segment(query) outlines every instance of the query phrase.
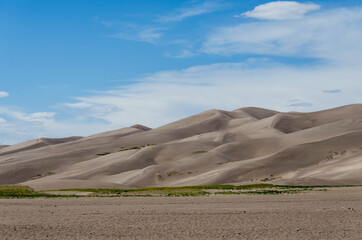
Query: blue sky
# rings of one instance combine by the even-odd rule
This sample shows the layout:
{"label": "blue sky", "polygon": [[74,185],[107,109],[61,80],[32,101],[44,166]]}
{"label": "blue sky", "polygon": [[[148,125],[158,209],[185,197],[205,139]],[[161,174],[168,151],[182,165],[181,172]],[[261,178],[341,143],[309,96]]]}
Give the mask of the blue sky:
{"label": "blue sky", "polygon": [[11,144],[38,137],[63,137],[71,135],[87,135],[103,131],[124,127],[138,123],[154,127],[212,108],[231,110],[241,107],[254,106],[276,109],[282,111],[312,111],[354,103],[360,103],[362,99],[362,71],[360,67],[362,63],[362,3],[356,0],[336,1],[234,1],[230,0],[182,1],[42,1],[0,0],[0,144]]}

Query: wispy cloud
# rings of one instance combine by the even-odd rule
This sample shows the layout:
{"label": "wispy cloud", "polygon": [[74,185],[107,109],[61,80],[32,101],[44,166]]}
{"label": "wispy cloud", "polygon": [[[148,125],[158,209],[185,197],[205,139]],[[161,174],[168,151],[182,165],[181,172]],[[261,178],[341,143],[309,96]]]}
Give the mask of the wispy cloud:
{"label": "wispy cloud", "polygon": [[246,12],[241,14],[240,16],[244,16],[252,18],[268,20],[282,20],[299,19],[303,17],[306,13],[320,9],[320,6],[316,4],[310,3],[305,4],[294,1],[274,1],[276,2],[271,2],[257,6],[251,11]]}
{"label": "wispy cloud", "polygon": [[150,28],[144,27],[137,27],[135,26],[131,28],[133,29],[128,29],[109,36],[111,37],[128,40],[138,41],[142,41],[152,43],[156,43],[156,41],[162,37],[163,33],[160,31],[164,30],[164,28],[160,28],[148,27]]}
{"label": "wispy cloud", "polygon": [[181,21],[187,18],[191,17],[205,14],[218,11],[225,9],[226,5],[227,4],[223,4],[219,1],[205,1],[205,2],[188,7],[176,9],[170,14],[166,16],[159,17],[157,21],[162,22],[172,22]]}
{"label": "wispy cloud", "polygon": [[297,102],[299,103],[294,103],[287,105],[290,107],[308,107],[313,106],[313,104],[308,102]]}
{"label": "wispy cloud", "polygon": [[[196,66],[179,70],[158,72],[136,80],[136,83],[101,92],[91,93],[87,96],[75,97],[74,101],[61,104],[66,109],[61,113],[26,113],[7,108],[0,108],[0,116],[13,126],[8,128],[0,124],[1,144],[7,144],[42,136],[55,137],[74,135],[86,135],[133,125],[139,123],[154,128],[173,121],[208,109],[215,108],[230,110],[247,106],[255,106],[269,108],[284,111],[313,111],[362,101],[360,91],[362,84],[359,78],[362,74],[362,69],[358,66],[344,66],[328,65],[311,68],[298,68],[272,62],[267,60],[252,59],[238,63],[225,63]],[[343,89],[338,98],[331,94],[323,94],[326,85],[333,89]],[[64,113],[69,114],[64,121]],[[62,120],[56,119],[63,114]]]}
{"label": "wispy cloud", "polygon": [[136,41],[141,41],[145,42],[154,43],[163,36],[163,31],[167,29],[164,27],[160,27],[149,25],[143,25],[130,23],[126,23],[117,21],[107,20],[100,21],[100,23],[106,27],[112,29],[116,33],[108,35],[108,37],[116,38],[120,39]]}
{"label": "wispy cloud", "polygon": [[[214,0],[216,1],[205,1],[201,3],[193,5],[189,7],[176,9],[170,15],[159,17],[152,23],[150,22],[144,25],[131,23],[127,23],[111,20],[99,20],[98,18],[94,19],[105,26],[105,27],[113,29],[116,33],[109,35],[109,37],[117,38],[127,40],[148,42],[154,44],[163,37],[165,31],[171,27],[166,23],[181,21],[189,17],[200,15],[217,11],[223,10],[227,6],[220,1]],[[182,56],[187,54],[181,54]]]}
{"label": "wispy cloud", "polygon": [[188,58],[196,56],[196,53],[191,50],[185,49],[182,50],[182,51],[177,54],[173,55],[172,56],[172,57],[177,58]]}
{"label": "wispy cloud", "polygon": [[341,93],[343,91],[340,89],[333,89],[331,90],[323,90],[324,93],[333,93],[333,94],[337,93]]}
{"label": "wispy cloud", "polygon": [[2,125],[7,123],[7,120],[3,118],[0,118],[0,124],[2,124]]}
{"label": "wispy cloud", "polygon": [[[83,112],[90,118],[97,118],[107,122],[112,126],[125,126],[140,123],[152,127],[156,127],[189,115],[211,108],[217,108],[230,110],[245,106],[259,106],[284,111],[306,111],[317,110],[353,103],[362,98],[357,90],[362,87],[358,80],[358,76],[362,73],[362,70],[357,67],[347,69],[343,67],[329,67],[300,69],[278,64],[269,63],[265,60],[261,61],[253,60],[240,63],[225,63],[191,67],[183,70],[158,72],[141,79],[135,84],[90,96],[76,98],[75,102],[66,104],[68,108],[76,109],[83,108]],[[326,84],[339,88],[342,83],[346,92],[339,98],[334,98],[330,95],[323,94],[322,90]],[[339,82],[342,75],[347,81]],[[302,100],[290,102],[295,97]],[[111,111],[102,111],[106,108],[115,109]]]}
{"label": "wispy cloud", "polygon": [[52,120],[56,114],[55,112],[40,112],[30,113],[26,113],[16,110],[11,109],[6,107],[1,107],[0,105],[0,114],[7,116],[13,119],[18,120],[33,122],[44,122],[50,120]]}
{"label": "wispy cloud", "polygon": [[0,91],[0,98],[1,98],[9,96],[9,93],[4,91]]}
{"label": "wispy cloud", "polygon": [[27,113],[8,107],[0,106],[0,135],[2,135],[0,140],[0,144],[12,144],[21,141],[27,140],[27,139],[53,135],[54,136],[53,132],[58,130],[54,129],[50,130],[45,126],[53,125],[55,121],[54,116],[55,118],[56,113],[52,112],[41,112]]}
{"label": "wispy cloud", "polygon": [[362,27],[362,8],[352,8],[348,9],[334,9],[316,12],[308,15],[301,19],[297,19],[292,21],[255,21],[222,27],[215,30],[210,33],[203,44],[201,51],[208,54],[228,55],[239,54],[253,54],[262,55],[285,56],[319,58],[334,61],[342,61],[346,63],[354,64],[357,60],[361,59],[360,52],[362,52]]}
{"label": "wispy cloud", "polygon": [[[77,135],[84,136],[109,130],[115,129],[115,126],[111,126],[103,121],[95,119],[89,119],[89,112],[85,119],[85,117],[78,113],[79,109],[72,115],[68,116],[68,118],[64,119],[65,112],[62,112],[62,120],[57,119],[57,115],[61,115],[60,113],[48,112],[39,112],[27,113],[20,110],[14,109],[14,107],[8,107],[0,106],[0,145],[7,144],[14,144],[23,141],[43,137],[65,137]],[[108,112],[114,109],[107,108]]]}

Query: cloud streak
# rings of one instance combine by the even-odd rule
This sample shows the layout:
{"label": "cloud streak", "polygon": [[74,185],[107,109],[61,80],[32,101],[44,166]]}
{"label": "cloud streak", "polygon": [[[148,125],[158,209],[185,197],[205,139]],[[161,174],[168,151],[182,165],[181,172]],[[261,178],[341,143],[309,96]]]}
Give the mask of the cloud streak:
{"label": "cloud streak", "polygon": [[[0,117],[7,120],[11,127],[0,123],[0,134],[7,137],[0,140],[0,144],[10,144],[24,140],[43,136],[52,137],[61,137],[73,135],[86,135],[133,125],[139,123],[151,127],[156,127],[205,110],[215,108],[229,110],[249,106],[263,107],[283,111],[314,111],[362,101],[360,90],[362,86],[359,78],[362,74],[362,69],[357,66],[320,66],[304,68],[299,68],[275,63],[266,59],[252,59],[237,63],[225,63],[196,66],[179,70],[158,72],[136,80],[136,83],[81,97],[75,97],[74,101],[63,103],[64,112],[70,115],[66,118],[58,119],[61,113],[56,114],[51,112],[26,113],[7,108],[0,107]],[[326,85],[333,89],[343,89],[338,98],[331,94],[323,94]],[[298,99],[293,101],[289,99]]]}
{"label": "cloud streak", "polygon": [[122,31],[118,31],[117,33],[110,35],[110,37],[115,38],[127,40],[146,42],[154,44],[160,39],[163,35],[162,31],[166,29],[164,28],[156,27],[152,27],[133,25],[126,25],[126,27],[122,28]]}
{"label": "cloud streak", "polygon": [[[221,3],[221,1],[205,1],[199,4],[195,4],[189,7],[175,9],[171,14],[164,16],[159,17],[155,20],[153,24],[149,23],[146,25],[135,24],[125,23],[120,22],[111,20],[106,20],[98,21],[103,25],[108,28],[114,28],[117,32],[109,36],[109,37],[121,39],[126,40],[147,42],[149,43],[156,44],[158,40],[164,36],[164,31],[169,29],[171,25],[167,23],[177,22],[181,21],[187,18],[205,14],[225,9],[226,5]],[[178,57],[189,57],[192,55],[184,52]]]}
{"label": "cloud streak", "polygon": [[55,120],[56,113],[52,112],[41,112],[27,113],[17,110],[8,107],[0,106],[0,135],[5,136],[0,139],[0,144],[11,144],[26,140],[30,138],[36,138],[44,136],[51,136],[55,129],[51,130],[45,127],[54,124]]}
{"label": "cloud streak", "polygon": [[351,8],[349,9],[335,9],[317,12],[309,15],[301,19],[290,21],[255,21],[226,26],[218,28],[210,33],[204,42],[200,51],[206,54],[228,55],[245,54],[310,58],[316,58],[334,61],[341,61],[351,64],[361,59],[360,52],[362,52],[362,27],[362,8]]}
{"label": "cloud streak", "polygon": [[[358,67],[349,69],[330,67],[300,69],[265,61],[251,60],[240,63],[226,63],[198,66],[176,71],[165,71],[153,74],[142,79],[138,79],[138,83],[117,89],[110,90],[93,96],[80,97],[73,103],[66,103],[67,107],[74,109],[83,109],[89,118],[98,118],[115,127],[127,126],[139,123],[152,127],[156,127],[195,113],[212,108],[216,108],[230,110],[247,106],[259,106],[284,111],[309,111],[323,109],[353,103],[361,100],[361,96],[356,89],[360,89],[362,87],[357,78],[362,72]],[[322,94],[323,88],[327,85],[339,88],[342,84],[346,90],[340,98],[336,99],[331,96]],[[303,100],[295,102],[289,100],[296,97]],[[341,75],[348,81],[340,82]],[[113,111],[102,111],[106,108],[113,109]]]}
{"label": "cloud streak", "polygon": [[320,9],[320,5],[309,3],[305,4],[292,1],[274,1],[276,2],[271,2],[257,6],[251,11],[246,12],[240,15],[246,17],[259,19],[266,20],[284,20],[299,19],[303,18],[306,13]]}
{"label": "cloud streak", "polygon": [[312,103],[304,102],[300,102],[298,103],[294,103],[287,106],[292,107],[309,107],[314,105]]}
{"label": "cloud streak", "polygon": [[0,98],[1,98],[9,96],[9,93],[4,91],[0,91]]}
{"label": "cloud streak", "polygon": [[187,18],[205,14],[218,11],[225,9],[225,5],[220,3],[219,1],[205,1],[205,2],[191,6],[192,7],[182,8],[176,9],[172,14],[165,16],[159,17],[156,21],[163,22],[174,22],[181,21]]}
{"label": "cloud streak", "polygon": [[327,93],[332,93],[333,94],[340,93],[343,91],[340,89],[334,89],[332,90],[325,90],[322,92]]}

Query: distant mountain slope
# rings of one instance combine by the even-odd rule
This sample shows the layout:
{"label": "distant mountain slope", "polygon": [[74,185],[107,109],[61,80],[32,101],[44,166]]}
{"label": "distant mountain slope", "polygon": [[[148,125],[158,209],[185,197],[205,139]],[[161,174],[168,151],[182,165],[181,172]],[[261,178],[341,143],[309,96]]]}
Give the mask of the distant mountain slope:
{"label": "distant mountain slope", "polygon": [[264,182],[288,184],[362,184],[362,103],[311,113],[299,113],[295,112],[285,113],[259,108],[241,108],[233,111],[211,110],[153,129],[139,125],[98,134],[83,138],[75,137],[60,139],[37,139],[14,145],[0,148],[0,184],[24,184],[39,189],[51,189],[75,187],[126,187],[171,186],[236,183],[234,184]]}

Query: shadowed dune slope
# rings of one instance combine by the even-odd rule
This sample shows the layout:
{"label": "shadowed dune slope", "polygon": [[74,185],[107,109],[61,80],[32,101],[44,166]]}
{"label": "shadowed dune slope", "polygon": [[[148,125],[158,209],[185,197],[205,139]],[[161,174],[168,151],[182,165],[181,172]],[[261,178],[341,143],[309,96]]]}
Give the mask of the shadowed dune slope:
{"label": "shadowed dune slope", "polygon": [[287,184],[362,184],[362,103],[317,112],[305,113],[290,112],[284,113],[266,109],[249,107],[231,111],[211,110],[153,129],[139,125],[85,137],[75,137],[60,139],[51,139],[43,138],[0,148],[0,184],[25,184],[37,189],[52,189],[82,187],[129,187],[172,186],[233,183],[239,184],[263,182]]}
{"label": "shadowed dune slope", "polygon": [[362,113],[362,109],[360,105],[350,105],[342,107],[332,110],[327,110],[318,112],[308,113],[281,113],[277,114],[275,118],[273,123],[273,127],[283,132],[288,133],[299,131],[305,129],[311,128],[325,124],[347,119],[361,119]]}

